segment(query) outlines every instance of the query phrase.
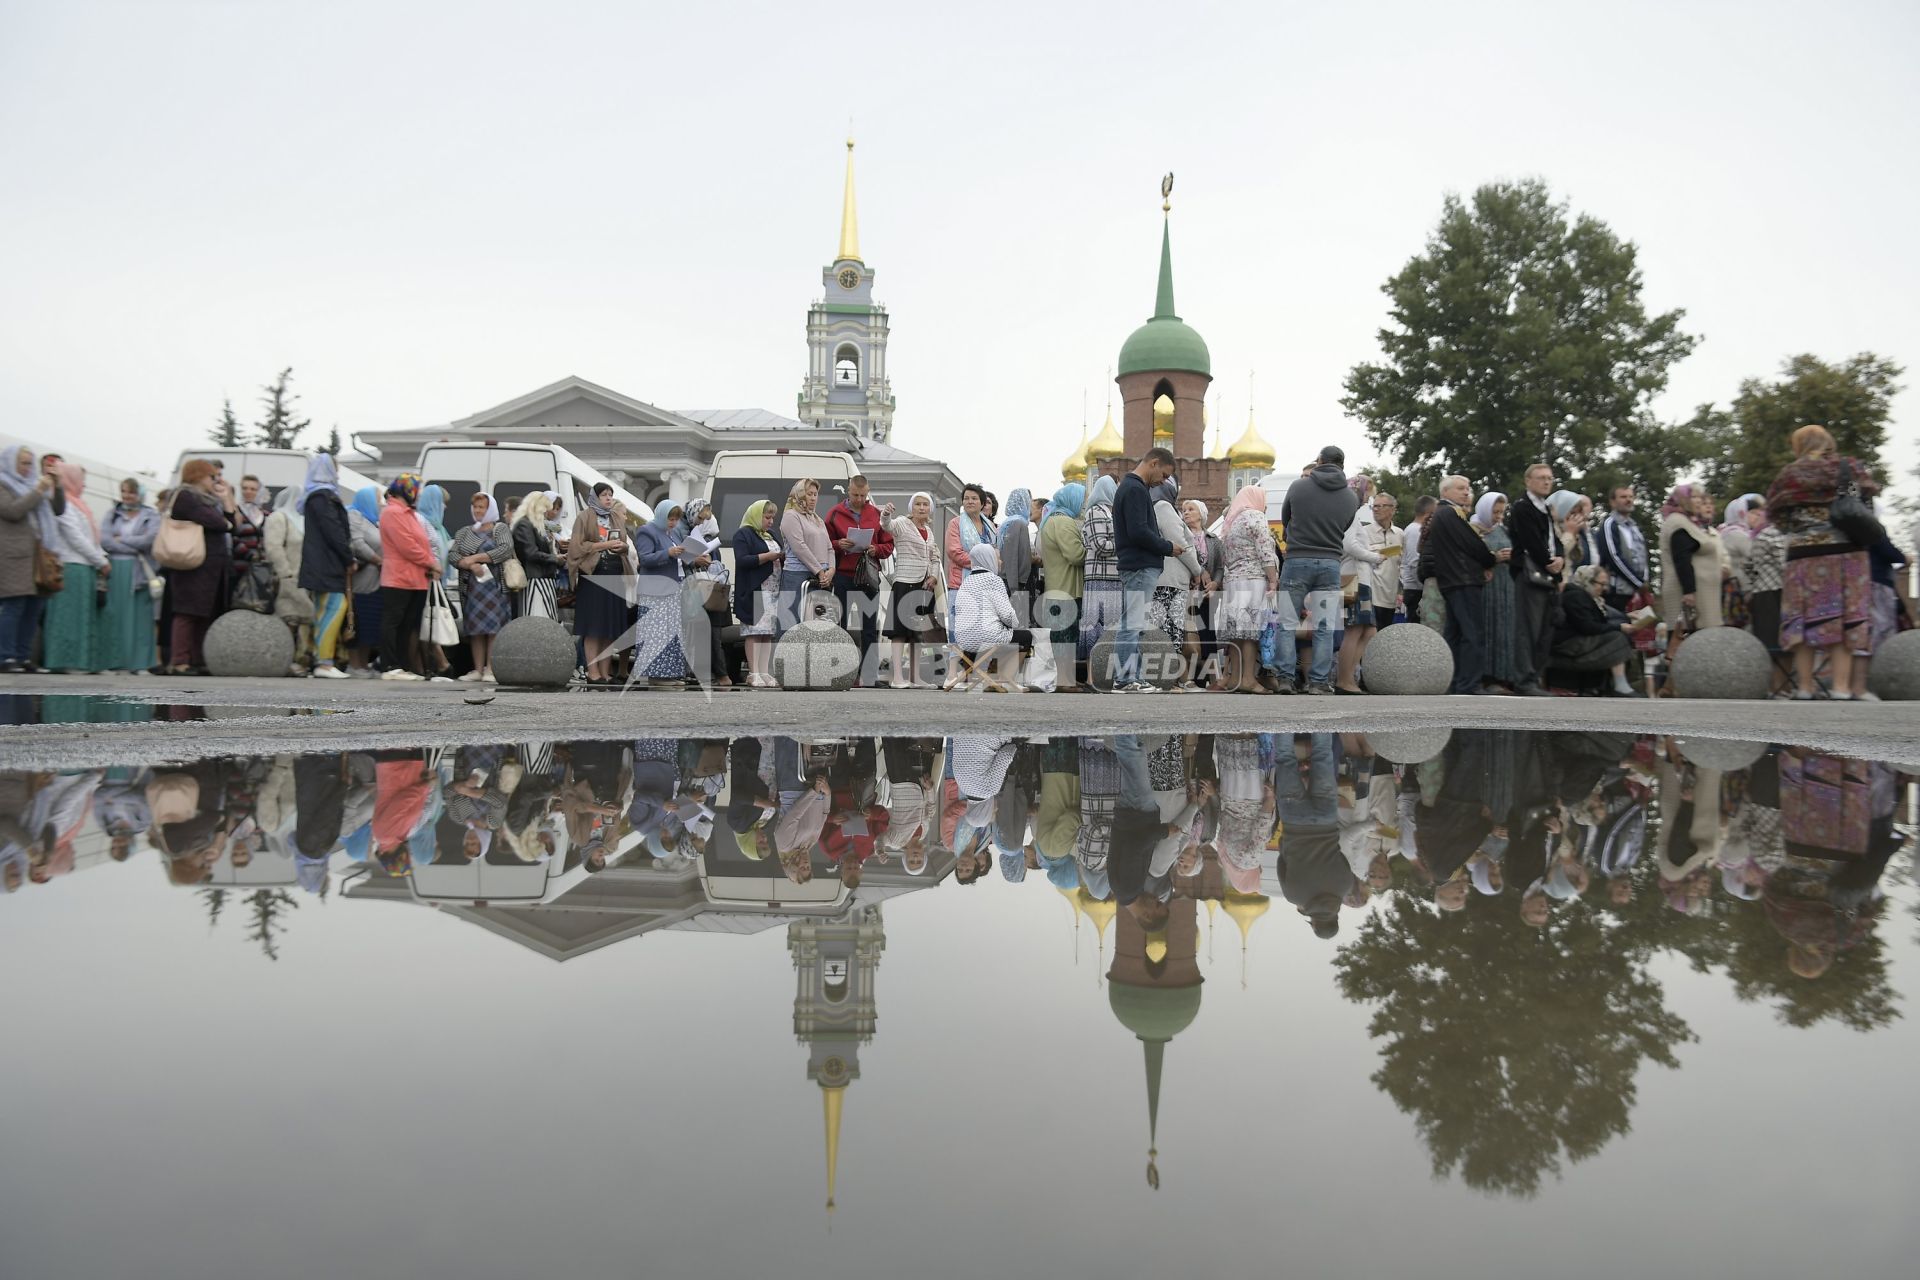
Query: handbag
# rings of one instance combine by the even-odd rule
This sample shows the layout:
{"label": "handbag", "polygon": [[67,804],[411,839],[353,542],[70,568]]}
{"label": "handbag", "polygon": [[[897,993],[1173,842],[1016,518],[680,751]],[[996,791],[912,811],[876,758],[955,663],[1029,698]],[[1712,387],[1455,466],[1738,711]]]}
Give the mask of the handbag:
{"label": "handbag", "polygon": [[1884,528],[1862,496],[1851,460],[1842,459],[1842,471],[1835,498],[1829,507],[1829,523],[1857,547],[1872,547],[1886,536]]}
{"label": "handbag", "polygon": [[509,557],[499,565],[501,582],[507,591],[517,593],[526,589],[529,584],[529,575],[517,557]]}
{"label": "handbag", "polygon": [[358,638],[353,593],[349,590],[345,595],[344,617],[339,635],[340,644],[349,644]]}
{"label": "handbag", "polygon": [[230,604],[234,608],[261,613],[273,612],[279,589],[277,578],[269,565],[255,562],[241,567],[234,580]]}
{"label": "handbag", "polygon": [[853,576],[855,589],[868,594],[877,594],[881,587],[881,575],[878,559],[863,554],[860,558]]}
{"label": "handbag", "polygon": [[171,512],[171,506],[168,514],[162,518],[160,529],[153,544],[152,552],[155,562],[162,567],[179,571],[191,571],[205,562],[206,550],[204,532],[200,525],[176,518]]}
{"label": "handbag", "polygon": [[56,595],[62,590],[64,583],[64,568],[58,557],[43,547],[36,547],[34,562],[34,585],[39,595]]}
{"label": "handbag", "polygon": [[144,798],[149,808],[153,826],[157,827],[187,821],[199,812],[200,787],[197,778],[192,774],[181,772],[156,773],[144,789]]}
{"label": "handbag", "polygon": [[423,641],[442,646],[456,645],[459,641],[460,613],[448,595],[443,584],[436,579],[430,584],[428,601],[422,616],[419,638]]}

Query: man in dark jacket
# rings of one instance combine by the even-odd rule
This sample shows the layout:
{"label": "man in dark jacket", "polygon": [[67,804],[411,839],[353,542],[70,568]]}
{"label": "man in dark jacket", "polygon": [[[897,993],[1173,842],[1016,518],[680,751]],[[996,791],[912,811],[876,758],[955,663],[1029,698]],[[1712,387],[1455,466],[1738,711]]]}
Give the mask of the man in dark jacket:
{"label": "man in dark jacket", "polygon": [[1317,937],[1329,940],[1337,934],[1341,904],[1357,883],[1339,842],[1338,794],[1332,734],[1295,734],[1283,749],[1276,771],[1275,790],[1282,832],[1276,868],[1283,896],[1307,917]]}
{"label": "man in dark jacket", "polygon": [[1171,542],[1160,534],[1148,490],[1174,473],[1174,457],[1169,449],[1154,447],[1118,484],[1113,504],[1114,544],[1122,591],[1121,616],[1114,640],[1112,686],[1114,692],[1157,692],[1157,687],[1141,678],[1139,668],[1140,638],[1148,623],[1148,606],[1165,558],[1175,553]]}
{"label": "man in dark jacket", "polygon": [[1434,578],[1446,604],[1445,638],[1454,656],[1454,674],[1450,694],[1479,694],[1485,670],[1484,587],[1490,572],[1512,554],[1508,551],[1494,552],[1469,524],[1466,505],[1471,499],[1470,483],[1464,476],[1447,476],[1439,489],[1441,497],[1421,546],[1422,579]]}
{"label": "man in dark jacket", "polygon": [[1558,593],[1560,573],[1564,565],[1546,498],[1552,491],[1555,476],[1550,465],[1540,461],[1528,467],[1520,499],[1509,503],[1506,521],[1515,552],[1509,566],[1514,578],[1516,617],[1515,657],[1520,679],[1517,692],[1529,696],[1550,696],[1542,683],[1550,662],[1553,637],[1553,604]]}
{"label": "man in dark jacket", "polygon": [[[843,626],[859,647],[861,664],[856,684],[877,684],[878,591],[861,588],[858,577],[864,560],[872,564],[871,578],[877,585],[879,563],[893,553],[893,542],[878,508],[869,501],[870,485],[865,475],[849,477],[845,500],[835,505],[825,518],[826,532],[837,553],[832,588],[840,608]],[[866,546],[856,545],[852,534],[863,529]]]}
{"label": "man in dark jacket", "polygon": [[1297,665],[1296,624],[1302,616],[1310,617],[1313,625],[1312,658],[1307,689],[1310,694],[1332,694],[1335,622],[1341,602],[1340,564],[1345,536],[1359,503],[1343,471],[1344,452],[1335,445],[1322,448],[1317,465],[1290,486],[1281,511],[1287,550],[1279,581],[1279,634],[1275,655],[1280,693],[1292,693]]}

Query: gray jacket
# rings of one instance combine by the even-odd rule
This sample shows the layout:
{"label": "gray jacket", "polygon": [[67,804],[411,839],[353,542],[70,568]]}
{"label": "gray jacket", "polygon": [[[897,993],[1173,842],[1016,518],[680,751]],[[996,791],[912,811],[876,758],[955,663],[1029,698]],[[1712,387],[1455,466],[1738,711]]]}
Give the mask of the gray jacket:
{"label": "gray jacket", "polygon": [[1288,558],[1341,559],[1346,532],[1358,507],[1358,498],[1347,486],[1347,479],[1339,466],[1321,464],[1290,486],[1281,511]]}

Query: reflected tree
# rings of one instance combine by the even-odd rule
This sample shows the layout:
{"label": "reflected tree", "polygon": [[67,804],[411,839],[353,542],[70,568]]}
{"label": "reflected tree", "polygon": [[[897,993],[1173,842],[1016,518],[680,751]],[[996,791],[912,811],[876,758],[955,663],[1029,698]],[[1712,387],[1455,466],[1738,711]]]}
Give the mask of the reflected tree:
{"label": "reflected tree", "polygon": [[1592,1155],[1629,1128],[1641,1061],[1676,1067],[1674,1047],[1695,1038],[1687,1023],[1664,1007],[1662,987],[1646,973],[1643,959],[1612,942],[1607,918],[1580,905],[1560,909],[1540,931],[1523,924],[1513,898],[1474,903],[1464,912],[1444,916],[1422,901],[1397,892],[1368,920],[1335,961],[1341,991],[1350,1000],[1379,1002],[1369,1034],[1386,1042],[1373,1082],[1414,1118],[1437,1176],[1457,1175],[1476,1190],[1522,1197],[1535,1195],[1543,1178]]}
{"label": "reflected tree", "polygon": [[206,886],[198,890],[208,914],[209,931],[215,928],[226,904],[227,892],[223,887]]}
{"label": "reflected tree", "polygon": [[251,923],[246,939],[259,945],[262,952],[270,961],[278,961],[277,938],[287,927],[282,917],[283,913],[298,909],[298,901],[283,889],[260,889],[247,897]]}

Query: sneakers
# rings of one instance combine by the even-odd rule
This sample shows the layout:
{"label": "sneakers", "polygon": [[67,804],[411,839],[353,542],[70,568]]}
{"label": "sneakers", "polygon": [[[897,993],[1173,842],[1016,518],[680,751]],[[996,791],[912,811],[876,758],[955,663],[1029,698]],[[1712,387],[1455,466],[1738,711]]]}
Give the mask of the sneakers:
{"label": "sneakers", "polygon": [[396,682],[422,682],[425,678],[411,671],[401,669],[384,672],[379,678],[383,681]]}
{"label": "sneakers", "polygon": [[336,679],[346,679],[350,678],[348,673],[331,664],[317,664],[310,674],[313,678]]}
{"label": "sneakers", "polygon": [[1314,684],[1310,683],[1306,691],[1309,695],[1320,696],[1327,696],[1332,695],[1336,692],[1331,684]]}
{"label": "sneakers", "polygon": [[428,682],[433,683],[456,683],[455,678],[447,676],[443,674],[437,674],[428,678]]}
{"label": "sneakers", "polygon": [[1114,691],[1118,693],[1143,694],[1154,694],[1162,691],[1156,686],[1146,682],[1136,680],[1123,685],[1116,685]]}

